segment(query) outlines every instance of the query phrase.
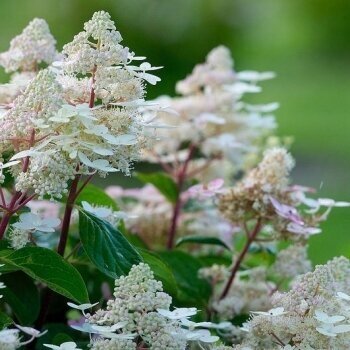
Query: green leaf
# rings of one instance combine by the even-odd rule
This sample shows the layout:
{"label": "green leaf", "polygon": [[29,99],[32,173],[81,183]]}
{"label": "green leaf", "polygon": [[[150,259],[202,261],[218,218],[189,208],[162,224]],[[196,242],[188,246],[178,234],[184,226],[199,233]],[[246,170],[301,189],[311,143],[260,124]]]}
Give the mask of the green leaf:
{"label": "green leaf", "polygon": [[136,234],[131,233],[129,232],[124,228],[125,229],[120,229],[120,230],[124,236],[134,247],[138,248],[147,249],[147,245],[146,244],[142,239],[141,237]]}
{"label": "green leaf", "polygon": [[166,292],[174,297],[177,295],[177,286],[175,278],[172,271],[166,263],[156,254],[143,249],[138,249],[145,263],[149,265],[153,272],[155,276],[155,278],[163,283],[163,287]]}
{"label": "green leaf", "polygon": [[263,266],[268,266],[272,265],[275,261],[277,252],[275,250],[268,247],[261,247],[257,245],[251,245],[248,251],[249,254],[244,263],[245,265],[250,267]]}
{"label": "green leaf", "polygon": [[9,316],[2,312],[0,312],[0,330],[1,330],[9,326],[13,323],[13,321]]}
{"label": "green leaf", "polygon": [[100,188],[92,184],[88,184],[82,191],[77,198],[76,203],[80,205],[82,201],[86,201],[90,204],[97,206],[109,207],[113,209],[114,211],[118,211],[119,209],[117,203]]}
{"label": "green leaf", "polygon": [[77,336],[77,332],[71,328],[67,325],[60,323],[48,323],[50,324],[46,324],[43,328],[42,331],[47,331],[45,334],[37,339],[35,350],[42,350],[47,348],[43,345],[45,344],[52,344],[59,345],[57,342],[60,336],[61,340],[63,340],[62,336],[60,335],[65,334],[66,336],[64,341],[69,341],[68,337],[72,339]]}
{"label": "green leaf", "polygon": [[132,265],[140,263],[142,259],[140,255],[121,233],[120,231],[107,222],[101,219],[96,216],[81,209],[79,212],[79,231],[82,244],[86,253],[95,266],[102,272],[115,279],[120,276],[128,273]]}
{"label": "green leaf", "polygon": [[160,172],[155,172],[153,173],[138,173],[137,176],[138,179],[145,183],[149,183],[155,186],[166,198],[169,202],[174,203],[177,201],[179,194],[178,187],[172,178],[168,175],[164,173]]}
{"label": "green leaf", "polygon": [[89,302],[89,299],[85,284],[81,276],[78,271],[58,254],[50,249],[39,247],[25,247],[4,256],[0,256],[0,263],[7,264],[17,268],[36,280],[46,284],[52,290],[62,295],[79,303],[85,303]]}
{"label": "green leaf", "polygon": [[227,256],[223,255],[203,255],[205,256],[200,256],[198,257],[203,266],[211,266],[215,264],[229,266],[232,264],[232,257]]}
{"label": "green leaf", "polygon": [[173,273],[178,286],[178,298],[179,302],[188,305],[197,306],[202,307],[206,305],[211,293],[211,288],[208,282],[198,277],[198,271],[202,266],[199,260],[184,252],[180,251],[168,251],[164,252],[158,253],[162,259],[166,262],[171,269]]}
{"label": "green leaf", "polygon": [[186,243],[203,244],[216,245],[224,247],[226,249],[230,250],[230,247],[226,245],[223,241],[216,237],[212,237],[195,235],[191,235],[187,236],[184,236],[177,240],[176,245],[177,246],[179,246]]}
{"label": "green leaf", "polygon": [[55,335],[52,341],[52,345],[53,344],[57,346],[60,346],[62,343],[67,342],[73,342],[73,339],[71,337],[64,333],[57,333],[59,334]]}
{"label": "green leaf", "polygon": [[1,276],[1,280],[5,283],[6,287],[0,291],[4,297],[4,301],[10,305],[20,324],[29,325],[33,323],[38,317],[40,309],[40,298],[38,290],[33,281],[33,280],[22,272],[16,272]]}

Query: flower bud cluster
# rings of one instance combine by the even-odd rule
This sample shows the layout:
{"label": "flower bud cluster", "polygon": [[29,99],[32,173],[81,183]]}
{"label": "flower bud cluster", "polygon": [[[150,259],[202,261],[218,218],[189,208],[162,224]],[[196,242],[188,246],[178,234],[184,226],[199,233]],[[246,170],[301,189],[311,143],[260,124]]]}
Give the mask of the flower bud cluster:
{"label": "flower bud cluster", "polygon": [[[315,270],[300,276],[295,282],[291,290],[285,293],[276,292],[272,298],[272,303],[277,308],[266,312],[257,313],[243,326],[250,331],[243,343],[255,349],[260,349],[263,345],[270,349],[281,349],[281,343],[291,345],[290,349],[347,349],[350,344],[350,319],[349,304],[350,296],[346,293],[350,292],[349,284],[350,278],[350,261],[342,256],[329,261],[326,265],[316,266]],[[280,339],[278,346],[276,343],[276,338]]]}
{"label": "flower bud cluster", "polygon": [[[184,315],[172,315],[177,312],[169,310],[172,300],[170,296],[163,291],[162,283],[154,279],[153,273],[148,265],[142,263],[136,266],[134,265],[127,276],[122,276],[115,281],[114,299],[108,300],[106,310],[98,310],[94,315],[88,315],[87,322],[91,325],[106,326],[121,325],[117,334],[112,340],[104,339],[97,339],[92,342],[92,349],[122,349],[129,350],[142,347],[146,349],[161,350],[165,349],[178,350],[185,350],[188,342],[186,338],[190,333],[181,327],[180,319],[185,318],[196,313],[196,309],[186,309]],[[133,341],[125,339],[129,335]],[[185,320],[190,323],[192,321]]]}
{"label": "flower bud cluster", "polygon": [[98,339],[94,341],[93,341],[91,345],[91,349],[96,350],[136,350],[137,348],[137,344],[131,340],[117,339],[119,340],[113,339]]}
{"label": "flower bud cluster", "polygon": [[156,101],[171,108],[176,114],[161,113],[159,118],[163,123],[174,127],[163,130],[160,134],[161,139],[155,146],[151,153],[146,154],[147,160],[158,161],[160,157],[163,162],[168,162],[170,157],[176,155],[176,159],[181,159],[182,144],[193,143],[200,149],[201,158],[214,160],[221,159],[220,169],[228,160],[231,172],[240,170],[249,154],[256,152],[256,147],[275,127],[275,122],[271,112],[278,107],[276,103],[263,106],[249,106],[242,101],[242,97],[248,93],[256,93],[261,91],[260,87],[256,84],[259,80],[272,78],[273,74],[262,74],[256,73],[251,75],[236,73],[233,68],[233,60],[227,47],[219,46],[211,51],[208,55],[205,63],[197,65],[189,76],[176,84],[176,91],[183,96],[173,98],[165,96],[161,97]]}
{"label": "flower bud cluster", "polygon": [[272,267],[274,273],[281,278],[285,279],[293,279],[300,275],[304,274],[312,270],[312,266],[311,262],[308,257],[307,250],[307,245],[293,244],[288,247],[278,252],[276,259]]}
{"label": "flower bud cluster", "polygon": [[225,217],[233,222],[239,222],[246,217],[250,215],[255,217],[272,215],[274,211],[269,198],[270,195],[281,197],[284,193],[288,184],[289,173],[292,168],[294,163],[290,155],[283,148],[277,148],[266,151],[263,159],[256,168],[252,169],[246,176],[225,194],[221,196],[219,206],[222,213]]}
{"label": "flower bud cluster", "polygon": [[62,198],[62,195],[68,193],[68,181],[74,179],[75,175],[74,163],[65,157],[64,154],[57,153],[49,154],[43,152],[43,153],[34,154],[31,158],[31,162],[27,171],[19,173],[16,184],[16,191],[24,192],[32,189],[39,199],[43,199],[46,195],[53,199],[54,198]]}
{"label": "flower bud cluster", "polygon": [[19,332],[18,330],[8,329],[4,329],[0,331],[0,348],[3,350],[15,350],[21,347]]}
{"label": "flower bud cluster", "polygon": [[[145,129],[146,125],[139,106],[144,103],[145,90],[144,81],[155,83],[160,79],[146,72],[155,68],[144,62],[139,67],[129,64],[134,60],[144,59],[135,56],[129,49],[120,45],[122,39],[108,13],[101,11],[95,13],[91,20],[84,24],[84,31],[78,34],[71,43],[64,46],[61,61],[54,62],[54,67],[41,71],[29,84],[24,93],[16,98],[0,120],[0,155],[5,152],[26,151],[15,155],[12,172],[16,179],[16,189],[20,191],[33,191],[41,197],[48,195],[52,198],[60,198],[66,191],[68,186],[67,182],[76,174],[90,175],[95,172],[104,177],[107,173],[121,171],[129,175],[133,162],[139,158],[142,148],[149,146],[149,141],[154,135],[146,135]],[[50,35],[42,20],[34,20],[19,38],[14,39],[12,52],[25,38],[30,37],[33,42],[33,49],[38,51],[36,55],[25,56],[28,62],[51,62],[54,56],[55,50],[49,49]],[[103,104],[92,108],[98,100]],[[19,68],[24,69],[22,62]]]}
{"label": "flower bud cluster", "polygon": [[306,197],[304,192],[309,190],[308,188],[289,185],[289,175],[294,165],[294,161],[290,154],[283,148],[279,147],[277,148],[267,149],[261,162],[254,168],[247,173],[234,187],[230,188],[220,197],[218,206],[223,216],[232,223],[243,224],[253,219],[259,219],[265,224],[271,224],[272,230],[269,230],[268,237],[275,239],[280,237],[289,238],[296,240],[303,240],[313,234],[322,232],[318,227],[320,221],[325,219],[325,215],[315,215],[320,206],[313,210],[301,212],[296,208],[303,204],[310,205],[310,202],[317,202]]}
{"label": "flower bud cluster", "polygon": [[49,28],[45,20],[37,18],[34,18],[23,31],[22,33],[11,40],[9,50],[0,54],[0,65],[4,67],[7,73],[13,72],[18,70],[25,71],[36,71],[38,67],[38,64],[42,63],[51,64],[58,54],[55,47],[56,41],[50,32]]}
{"label": "flower bud cluster", "polygon": [[9,240],[12,248],[16,250],[19,249],[20,249],[27,245],[27,244],[30,240],[30,231],[17,228],[12,228],[9,234]]}
{"label": "flower bud cluster", "polygon": [[0,119],[0,127],[1,131],[0,140],[0,154],[10,149],[16,148],[22,150],[28,148],[31,133],[34,129],[37,138],[51,132],[50,127],[49,118],[53,116],[59,109],[63,101],[61,98],[61,90],[60,85],[56,82],[54,73],[47,69],[39,72],[37,76],[29,83],[23,94],[18,96],[13,102],[13,107],[4,114],[3,118]]}
{"label": "flower bud cluster", "polygon": [[[250,313],[250,311],[265,310],[269,309],[271,305],[270,296],[272,290],[276,287],[274,283],[268,281],[266,274],[267,272],[265,267],[258,267],[246,271],[246,272],[237,275],[234,286],[230,290],[227,296],[221,300],[219,299],[214,300],[212,306],[219,316],[221,320],[231,320],[237,315]],[[221,288],[217,290],[221,293]]]}

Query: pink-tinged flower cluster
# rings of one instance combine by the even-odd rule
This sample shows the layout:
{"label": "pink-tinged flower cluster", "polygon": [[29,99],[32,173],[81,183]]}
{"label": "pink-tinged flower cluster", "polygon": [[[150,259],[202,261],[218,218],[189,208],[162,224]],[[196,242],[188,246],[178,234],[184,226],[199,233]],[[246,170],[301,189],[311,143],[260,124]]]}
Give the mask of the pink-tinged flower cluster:
{"label": "pink-tinged flower cluster", "polygon": [[158,111],[158,122],[169,127],[159,131],[159,139],[150,152],[145,152],[145,159],[156,162],[175,163],[183,158],[183,144],[194,144],[201,153],[193,163],[194,168],[197,162],[221,162],[206,169],[214,171],[218,167],[222,169],[227,164],[229,169],[227,176],[245,166],[247,158],[258,151],[258,147],[276,126],[272,112],[279,106],[275,103],[264,105],[251,106],[242,101],[243,96],[250,93],[258,93],[262,89],[256,84],[261,80],[273,78],[273,74],[244,74],[236,73],[233,67],[233,60],[227,47],[219,46],[209,53],[204,63],[195,66],[192,73],[176,84],[176,91],[182,96],[172,98],[165,95],[154,101],[176,113]]}
{"label": "pink-tinged flower cluster", "polygon": [[195,185],[189,188],[186,193],[188,194],[188,196],[192,198],[205,199],[213,197],[218,194],[222,192],[222,188],[224,184],[224,180],[219,178],[211,181],[207,184],[201,184]]}

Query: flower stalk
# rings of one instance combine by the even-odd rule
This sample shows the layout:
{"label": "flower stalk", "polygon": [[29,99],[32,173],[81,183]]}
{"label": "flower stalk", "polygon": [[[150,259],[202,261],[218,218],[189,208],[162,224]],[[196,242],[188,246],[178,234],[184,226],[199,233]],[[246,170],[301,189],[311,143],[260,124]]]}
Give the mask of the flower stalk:
{"label": "flower stalk", "polygon": [[247,234],[247,240],[242,250],[236,260],[231,271],[230,277],[229,278],[221,294],[219,299],[221,300],[225,298],[233,284],[236,275],[252,243],[253,243],[261,229],[262,223],[262,222],[261,218],[259,218],[250,234]]}
{"label": "flower stalk", "polygon": [[177,228],[179,216],[180,216],[182,204],[181,197],[181,193],[183,189],[187,176],[187,170],[190,162],[193,156],[195,149],[195,145],[191,144],[189,148],[188,154],[186,159],[183,165],[180,170],[177,174],[177,182],[178,196],[173,208],[173,212],[172,216],[171,223],[168,233],[167,249],[169,250],[173,249],[174,245]]}
{"label": "flower stalk", "polygon": [[[0,223],[0,239],[3,239],[5,233],[12,216],[26,204],[29,200],[33,199],[35,195],[30,196],[28,200],[26,197],[26,194],[19,191],[16,191],[11,200],[11,201],[7,207],[6,202],[2,188],[1,191],[1,199],[3,204],[2,208],[5,212]],[[24,158],[22,168],[22,173],[26,173],[28,170],[30,162],[30,156]],[[30,135],[29,143],[29,147],[32,147],[35,143],[35,131],[33,128]]]}

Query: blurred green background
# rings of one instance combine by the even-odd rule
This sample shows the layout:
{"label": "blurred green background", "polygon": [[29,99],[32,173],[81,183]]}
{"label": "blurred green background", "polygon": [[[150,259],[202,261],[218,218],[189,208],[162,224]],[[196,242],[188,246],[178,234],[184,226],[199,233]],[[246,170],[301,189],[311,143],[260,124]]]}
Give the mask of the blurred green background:
{"label": "blurred green background", "polygon": [[[110,12],[124,38],[124,44],[140,55],[145,55],[153,65],[165,67],[159,74],[163,80],[160,84],[149,89],[149,98],[162,94],[173,94],[175,82],[190,72],[194,64],[203,61],[208,51],[219,44],[227,45],[233,52],[237,69],[274,70],[277,74],[277,79],[264,83],[264,91],[258,98],[259,102],[280,101],[281,107],[276,114],[279,125],[278,135],[294,135],[295,141],[292,150],[298,164],[293,175],[295,182],[318,188],[320,196],[350,201],[350,93],[350,1],[346,0],[248,0],[47,0],[0,0],[0,51],[6,50],[10,39],[21,31],[33,17],[41,17],[47,20],[60,48],[81,30],[83,23],[90,18],[94,11],[103,9]],[[350,258],[350,208],[341,208],[334,211],[323,226],[324,232],[312,238],[310,252],[315,263],[322,262],[334,255],[342,254]],[[0,71],[0,81],[6,81],[6,75]]]}

